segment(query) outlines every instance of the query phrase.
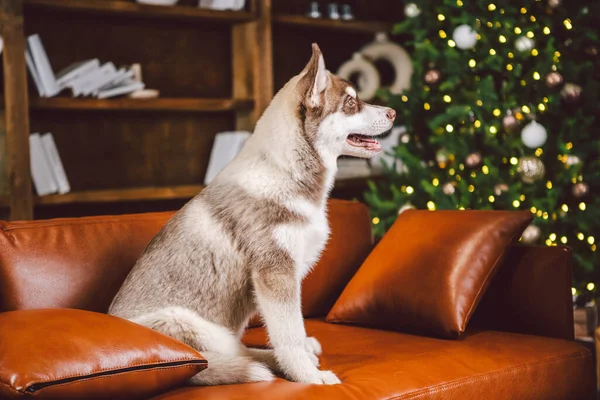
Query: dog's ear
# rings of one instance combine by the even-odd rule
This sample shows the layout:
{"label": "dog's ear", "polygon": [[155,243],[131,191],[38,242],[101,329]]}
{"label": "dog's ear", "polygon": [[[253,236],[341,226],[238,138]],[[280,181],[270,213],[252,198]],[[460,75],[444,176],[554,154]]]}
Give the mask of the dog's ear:
{"label": "dog's ear", "polygon": [[313,42],[312,47],[312,57],[306,66],[303,71],[304,75],[299,82],[299,86],[308,106],[313,107],[318,107],[321,102],[321,95],[327,87],[329,80],[328,72],[327,72],[323,56],[317,44]]}

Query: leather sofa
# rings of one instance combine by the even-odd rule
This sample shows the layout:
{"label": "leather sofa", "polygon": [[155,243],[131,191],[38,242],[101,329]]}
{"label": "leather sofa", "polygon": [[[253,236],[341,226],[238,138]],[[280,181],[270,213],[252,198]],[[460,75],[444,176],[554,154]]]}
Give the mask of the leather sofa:
{"label": "leather sofa", "polygon": [[[594,397],[595,385],[594,368],[590,351],[574,342],[570,287],[570,250],[563,247],[539,247],[517,246],[511,248],[476,311],[465,334],[454,340],[441,339],[325,322],[325,316],[372,246],[369,215],[365,206],[357,202],[330,201],[331,239],[320,262],[303,284],[303,302],[307,333],[319,339],[324,349],[320,358],[322,368],[333,370],[343,382],[339,385],[327,386],[297,384],[279,378],[273,382],[207,387],[182,387],[154,397],[165,400],[186,399],[436,399],[590,399]],[[143,248],[172,213],[125,215],[23,222],[0,222],[0,311],[42,308],[71,308],[104,312]],[[243,339],[248,346],[263,347],[268,345],[264,328],[256,326],[247,329]],[[335,263],[335,273],[327,269]]]}

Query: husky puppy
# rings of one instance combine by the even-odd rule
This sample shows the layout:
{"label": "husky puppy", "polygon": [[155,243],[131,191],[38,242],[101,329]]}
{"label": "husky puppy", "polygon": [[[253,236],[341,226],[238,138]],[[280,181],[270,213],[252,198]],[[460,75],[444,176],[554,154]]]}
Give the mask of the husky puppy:
{"label": "husky puppy", "polygon": [[[353,85],[327,72],[320,48],[313,43],[311,59],[302,72],[290,80],[276,95],[258,122],[255,131],[237,157],[200,193],[171,218],[145,249],[110,306],[109,313],[151,328],[181,341],[200,351],[210,366],[190,380],[192,384],[213,385],[272,380],[274,371],[293,381],[317,384],[336,384],[341,382],[333,372],[317,369],[321,346],[315,338],[307,337],[301,312],[300,283],[318,259],[328,239],[329,229],[326,214],[326,201],[336,176],[336,161],[340,154],[368,158],[380,152],[382,147],[372,137],[383,133],[391,128],[396,115],[392,109],[367,104],[360,100]],[[250,318],[258,310],[266,325],[272,350],[246,348],[239,341]]]}

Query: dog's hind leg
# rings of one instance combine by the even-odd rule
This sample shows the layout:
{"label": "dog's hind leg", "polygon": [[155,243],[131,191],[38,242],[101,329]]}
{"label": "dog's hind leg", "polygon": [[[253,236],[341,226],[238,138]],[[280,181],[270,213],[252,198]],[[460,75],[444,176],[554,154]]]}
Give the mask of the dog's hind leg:
{"label": "dog's hind leg", "polygon": [[182,307],[168,307],[145,314],[130,319],[131,321],[150,328],[179,340],[198,350],[208,360],[208,368],[190,379],[191,384],[204,385],[213,385],[263,381],[275,379],[272,373],[264,364],[256,361],[246,352],[246,348],[241,344],[234,334],[224,327],[206,320],[193,311]]}

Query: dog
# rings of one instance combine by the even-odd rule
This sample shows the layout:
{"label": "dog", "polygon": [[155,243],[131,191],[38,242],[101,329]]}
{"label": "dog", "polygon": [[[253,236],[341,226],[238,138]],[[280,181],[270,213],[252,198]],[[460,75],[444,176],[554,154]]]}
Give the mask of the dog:
{"label": "dog", "polygon": [[[337,77],[326,70],[323,56],[318,46],[313,43],[311,59],[301,73],[290,80],[276,95],[257,123],[255,131],[236,158],[201,192],[176,213],[150,242],[127,277],[110,306],[109,313],[153,329],[185,343],[201,352],[210,367],[191,378],[190,384],[213,385],[273,380],[274,372],[296,382],[315,384],[339,384],[340,380],[333,372],[318,370],[321,346],[317,339],[307,336],[301,311],[301,281],[319,258],[329,236],[326,203],[335,178],[337,158],[342,155],[370,158],[382,150],[374,137],[391,129],[396,113],[393,109],[367,104],[360,100],[352,84]],[[251,316],[258,311],[264,320],[272,349],[254,349],[243,346],[240,340]]]}

